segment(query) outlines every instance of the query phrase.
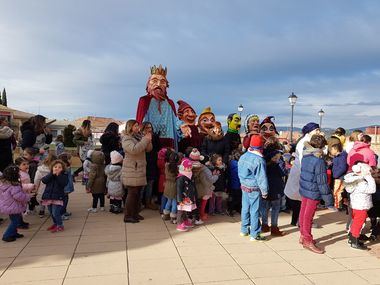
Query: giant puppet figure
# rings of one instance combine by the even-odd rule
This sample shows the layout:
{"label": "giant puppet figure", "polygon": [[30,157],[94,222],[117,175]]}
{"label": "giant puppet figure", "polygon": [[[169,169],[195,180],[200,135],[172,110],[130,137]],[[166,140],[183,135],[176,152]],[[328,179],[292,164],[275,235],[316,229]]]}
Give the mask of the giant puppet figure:
{"label": "giant puppet figure", "polygon": [[256,135],[260,133],[260,125],[259,116],[254,114],[247,116],[245,122],[245,130],[246,132],[243,138],[243,150],[247,150],[249,148],[250,144],[250,140],[252,135]]}
{"label": "giant puppet figure", "polygon": [[282,148],[277,137],[278,133],[276,129],[276,127],[273,121],[271,120],[275,118],[272,116],[267,116],[260,124],[260,132],[262,136],[264,139],[264,148],[268,148],[266,147],[273,148],[279,150]]}
{"label": "giant puppet figure", "polygon": [[210,107],[206,107],[199,116],[198,120],[198,124],[199,132],[203,140],[215,126],[216,119],[215,116]]}
{"label": "giant puppet figure", "polygon": [[181,139],[178,144],[178,148],[180,152],[185,153],[187,148],[190,147],[200,149],[203,139],[199,132],[198,128],[196,125],[196,121],[197,115],[195,111],[189,104],[182,100],[177,101],[178,107],[178,117],[182,122],[185,127],[181,130],[186,130],[184,134],[184,138]]}
{"label": "giant puppet figure", "polygon": [[146,88],[147,95],[140,97],[137,110],[136,119],[140,124],[144,121],[148,121],[152,123],[154,132],[159,134],[161,147],[166,147],[177,148],[178,134],[178,124],[176,114],[176,110],[174,102],[167,97],[167,88],[169,87],[169,83],[166,77],[167,73],[167,68],[164,69],[160,64],[159,68],[155,66],[151,67],[151,75],[148,80]]}
{"label": "giant puppet figure", "polygon": [[233,113],[228,115],[227,121],[227,125],[228,127],[227,132],[225,136],[228,143],[229,143],[231,153],[234,149],[238,149],[240,144],[241,144],[241,140],[239,132],[241,127],[241,118],[237,113]]}

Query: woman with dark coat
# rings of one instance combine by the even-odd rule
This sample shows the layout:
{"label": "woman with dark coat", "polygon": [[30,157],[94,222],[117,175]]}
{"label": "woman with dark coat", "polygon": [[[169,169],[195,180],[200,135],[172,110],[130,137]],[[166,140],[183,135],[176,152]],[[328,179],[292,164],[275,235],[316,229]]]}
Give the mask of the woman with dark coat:
{"label": "woman with dark coat", "polygon": [[225,139],[220,122],[216,122],[214,127],[205,138],[202,145],[201,150],[202,155],[206,156],[210,158],[214,154],[218,154],[222,156],[223,162],[223,163],[228,164],[230,149],[229,142]]}
{"label": "woman with dark coat", "polygon": [[20,129],[22,137],[21,147],[24,151],[25,148],[33,148],[42,155],[45,153],[45,147],[52,142],[52,135],[49,130],[46,126],[46,117],[41,115],[37,115],[30,118],[28,121],[24,122]]}
{"label": "woman with dark coat", "polygon": [[100,142],[102,145],[101,149],[105,156],[105,164],[107,165],[111,163],[110,153],[115,150],[115,151],[121,151],[121,145],[119,133],[119,126],[116,122],[111,122],[106,128],[103,134],[100,138]]}
{"label": "woman with dark coat", "polygon": [[0,168],[0,172],[3,172],[5,168],[9,165],[13,163],[12,148],[12,141],[14,137],[14,133],[12,129],[8,127],[8,122],[6,118],[4,117],[0,117]]}

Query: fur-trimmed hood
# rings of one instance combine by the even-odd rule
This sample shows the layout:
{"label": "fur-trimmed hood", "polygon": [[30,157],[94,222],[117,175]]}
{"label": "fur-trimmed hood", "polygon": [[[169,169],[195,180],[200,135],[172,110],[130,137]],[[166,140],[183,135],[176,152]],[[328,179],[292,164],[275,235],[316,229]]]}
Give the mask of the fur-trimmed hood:
{"label": "fur-trimmed hood", "polygon": [[13,134],[13,130],[7,126],[0,126],[0,139],[9,139]]}

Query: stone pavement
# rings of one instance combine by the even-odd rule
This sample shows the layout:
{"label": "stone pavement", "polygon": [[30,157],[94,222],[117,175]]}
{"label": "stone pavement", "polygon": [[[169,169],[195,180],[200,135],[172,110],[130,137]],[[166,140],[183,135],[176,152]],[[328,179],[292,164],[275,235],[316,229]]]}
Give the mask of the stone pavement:
{"label": "stone pavement", "polygon": [[[123,224],[121,215],[115,215],[108,212],[86,213],[91,198],[78,183],[75,191],[70,197],[69,209],[73,212],[72,218],[65,223],[65,232],[53,234],[45,230],[52,222],[47,218],[41,219],[37,216],[29,216],[25,219],[33,224],[31,229],[23,231],[24,238],[12,243],[0,242],[0,284],[36,284],[40,285],[61,284],[69,285],[74,284],[107,284],[111,285],[126,284],[219,284],[227,285],[260,284],[356,284],[380,284],[380,260],[368,252],[357,251],[348,247],[344,230],[346,218],[344,214],[331,212],[327,210],[318,211],[316,221],[323,227],[313,230],[315,237],[326,250],[326,255],[317,255],[303,249],[298,243],[298,229],[288,225],[290,218],[287,214],[280,215],[280,227],[290,234],[280,238],[270,238],[265,242],[250,242],[248,238],[239,236],[240,219],[221,216],[211,217],[209,222],[188,232],[177,232],[174,225],[162,221],[157,212],[147,210],[142,212],[146,220],[138,224]],[[5,225],[1,225],[0,229],[3,233]]]}

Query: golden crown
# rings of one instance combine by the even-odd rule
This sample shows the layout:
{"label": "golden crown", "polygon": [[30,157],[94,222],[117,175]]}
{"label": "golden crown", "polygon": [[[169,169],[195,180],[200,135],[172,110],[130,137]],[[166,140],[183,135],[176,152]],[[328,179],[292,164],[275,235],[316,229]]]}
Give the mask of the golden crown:
{"label": "golden crown", "polygon": [[161,75],[166,77],[167,71],[167,67],[163,68],[161,64],[158,66],[160,67],[156,67],[155,64],[152,68],[151,66],[151,75]]}

